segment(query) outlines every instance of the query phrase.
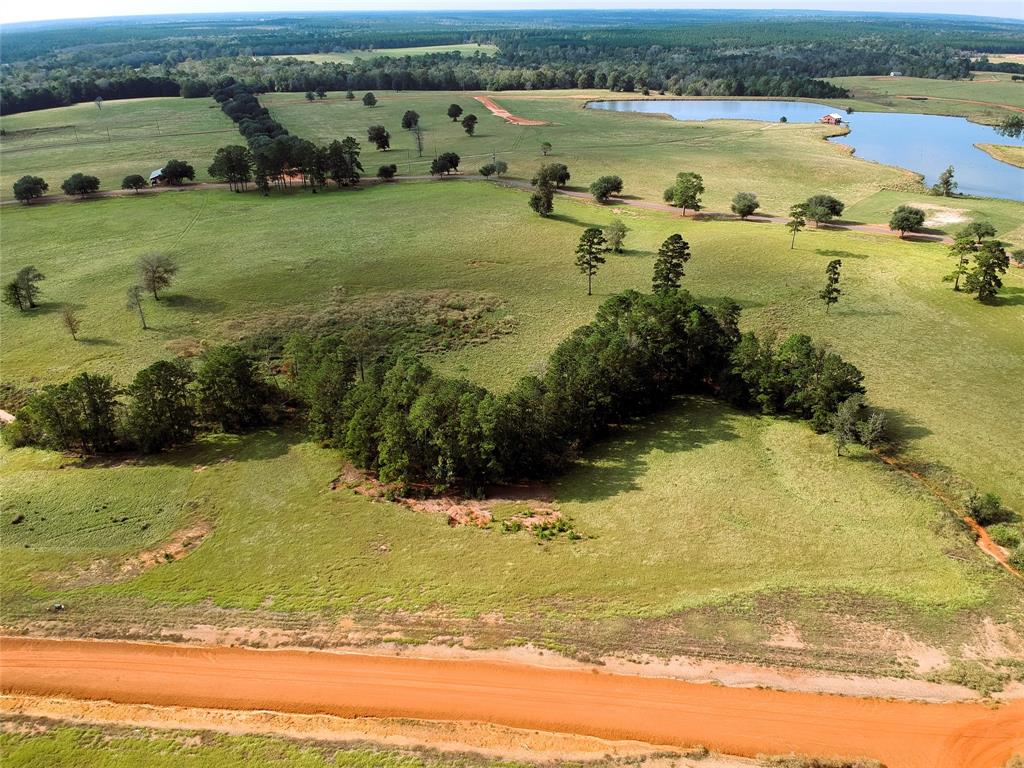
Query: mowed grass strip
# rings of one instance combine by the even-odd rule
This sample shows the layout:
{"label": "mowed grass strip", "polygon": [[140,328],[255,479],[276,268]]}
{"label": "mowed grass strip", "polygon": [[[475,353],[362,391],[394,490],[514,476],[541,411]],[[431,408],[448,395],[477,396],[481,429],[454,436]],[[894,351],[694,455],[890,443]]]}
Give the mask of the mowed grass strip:
{"label": "mowed grass strip", "polygon": [[[542,365],[560,340],[590,319],[603,298],[629,288],[649,290],[654,253],[667,235],[681,230],[695,252],[683,284],[703,300],[731,296],[744,306],[743,326],[782,335],[802,331],[831,344],[865,372],[871,401],[889,410],[897,433],[909,440],[910,455],[1001,495],[1012,508],[1024,509],[1024,470],[1004,459],[1019,437],[1018,413],[1024,412],[1024,341],[1019,328],[1024,291],[1024,272],[1011,268],[997,305],[985,307],[941,280],[951,267],[946,247],[877,235],[807,230],[790,251],[788,231],[773,224],[681,221],[668,215],[557,199],[555,218],[540,219],[527,209],[525,193],[488,184],[454,181],[383,185],[362,191],[265,199],[217,191],[95,201],[90,204],[4,210],[3,219],[8,270],[32,263],[47,276],[40,310],[21,314],[3,306],[2,356],[6,380],[25,385],[64,380],[82,369],[112,374],[123,383],[148,362],[252,334],[283,313],[327,313],[333,301],[368,296],[382,302],[454,290],[497,297],[515,323],[513,334],[432,358],[439,367],[501,391]],[[162,301],[145,300],[149,332],[124,307],[124,289],[135,280],[135,260],[150,249],[169,253],[182,268]],[[618,214],[631,229],[623,256],[610,256],[595,278],[595,296],[587,298],[584,278],[572,264],[573,250],[584,226],[605,226]],[[842,300],[829,316],[818,299],[827,262],[843,259]],[[79,343],[60,327],[60,306],[76,306],[83,322]]]}
{"label": "mowed grass strip", "polygon": [[50,194],[60,194],[60,184],[75,171],[100,177],[101,189],[119,189],[124,176],[137,173],[146,177],[170,159],[182,159],[195,167],[198,180],[210,180],[206,172],[217,148],[226,145],[244,143],[236,128],[212,99],[149,98],[130,100],[104,101],[101,109],[91,102],[66,107],[3,116],[0,123],[6,133],[0,140],[0,199],[12,199],[11,185],[24,174],[40,176],[50,184]]}

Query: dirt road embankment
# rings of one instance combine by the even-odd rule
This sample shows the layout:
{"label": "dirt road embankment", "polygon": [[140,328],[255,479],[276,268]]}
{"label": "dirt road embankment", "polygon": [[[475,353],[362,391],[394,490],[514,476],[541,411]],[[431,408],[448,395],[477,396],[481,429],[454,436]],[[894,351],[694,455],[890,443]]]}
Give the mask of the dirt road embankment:
{"label": "dirt road embankment", "polygon": [[632,677],[486,661],[445,661],[317,652],[269,651],[112,642],[39,640],[8,638],[0,642],[0,680],[4,692],[145,704],[304,713],[489,722],[507,726],[682,746],[700,743],[724,753],[748,756],[794,752],[824,756],[876,757],[892,768],[996,768],[1016,751],[1024,751],[1024,701],[993,708],[978,704],[924,704],[691,684],[667,679]]}

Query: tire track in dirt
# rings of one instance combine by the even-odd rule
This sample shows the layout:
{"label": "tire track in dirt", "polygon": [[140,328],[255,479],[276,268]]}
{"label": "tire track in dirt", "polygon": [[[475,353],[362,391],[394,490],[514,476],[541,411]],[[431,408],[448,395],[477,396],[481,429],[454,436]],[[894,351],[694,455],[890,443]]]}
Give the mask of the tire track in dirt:
{"label": "tire track in dirt", "polygon": [[297,651],[257,651],[238,648],[5,638],[0,646],[0,679],[4,693],[108,700],[120,703],[337,715],[343,717],[402,717],[422,720],[483,721],[504,726],[685,747],[698,743],[727,754],[743,755],[799,753],[823,756],[876,758],[891,768],[995,768],[1024,747],[1024,700],[993,708],[976,703],[930,704],[703,685],[662,678],[648,678],[486,661],[449,661]]}

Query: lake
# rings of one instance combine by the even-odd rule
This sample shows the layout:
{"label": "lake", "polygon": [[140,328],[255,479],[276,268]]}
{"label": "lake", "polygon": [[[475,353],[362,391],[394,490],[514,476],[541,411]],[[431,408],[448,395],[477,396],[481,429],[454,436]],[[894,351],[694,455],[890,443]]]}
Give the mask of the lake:
{"label": "lake", "polygon": [[607,110],[667,114],[676,119],[686,121],[725,119],[777,122],[783,115],[791,123],[811,123],[832,112],[840,113],[849,122],[851,133],[830,140],[854,147],[857,157],[912,170],[925,176],[925,185],[931,186],[946,167],[953,165],[960,192],[979,196],[1005,198],[1024,201],[1024,170],[995,160],[973,145],[983,143],[1024,146],[1024,141],[1001,136],[991,127],[972,123],[963,118],[916,114],[857,112],[849,115],[837,108],[813,103],[781,101],[722,100],[625,100],[617,101],[591,102],[589,108]]}

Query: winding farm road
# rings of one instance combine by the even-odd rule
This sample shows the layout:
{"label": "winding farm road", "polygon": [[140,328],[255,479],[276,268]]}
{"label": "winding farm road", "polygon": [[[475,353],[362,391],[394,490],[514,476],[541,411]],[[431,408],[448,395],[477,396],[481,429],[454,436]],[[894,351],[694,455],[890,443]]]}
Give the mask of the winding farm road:
{"label": "winding farm road", "polygon": [[993,708],[978,704],[928,704],[692,684],[670,679],[635,677],[489,661],[444,661],[384,656],[112,642],[4,638],[0,644],[0,682],[3,692],[129,703],[282,712],[489,722],[508,726],[679,746],[701,743],[723,753],[748,756],[794,752],[819,756],[873,757],[891,768],[997,768],[1016,752],[1024,752],[1024,700]]}

